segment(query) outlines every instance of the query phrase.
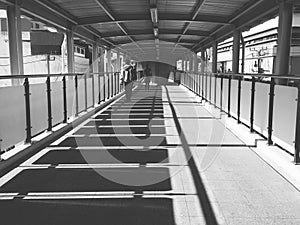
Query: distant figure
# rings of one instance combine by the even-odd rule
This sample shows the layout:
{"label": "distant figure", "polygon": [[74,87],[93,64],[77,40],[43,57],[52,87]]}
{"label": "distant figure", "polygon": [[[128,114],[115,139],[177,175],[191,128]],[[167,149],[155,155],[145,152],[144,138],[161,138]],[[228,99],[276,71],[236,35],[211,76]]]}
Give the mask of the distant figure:
{"label": "distant figure", "polygon": [[149,90],[149,88],[150,84],[149,86],[151,79],[152,73],[151,69],[150,69],[148,64],[147,63],[146,68],[144,72],[145,80],[145,90]]}
{"label": "distant figure", "polygon": [[137,79],[137,64],[132,60],[130,63],[132,67],[132,81],[136,81]]}
{"label": "distant figure", "polygon": [[126,100],[129,101],[131,100],[133,85],[133,71],[134,69],[132,64],[133,63],[129,64],[129,61],[127,61],[123,68],[124,72],[123,71],[123,75],[121,79],[121,83],[125,85],[125,92]]}

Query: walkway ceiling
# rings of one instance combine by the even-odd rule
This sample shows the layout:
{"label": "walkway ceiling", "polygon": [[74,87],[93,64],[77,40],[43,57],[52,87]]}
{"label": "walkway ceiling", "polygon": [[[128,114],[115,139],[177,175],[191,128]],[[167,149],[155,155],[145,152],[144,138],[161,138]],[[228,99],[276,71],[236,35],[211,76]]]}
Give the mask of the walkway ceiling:
{"label": "walkway ceiling", "polygon": [[[116,47],[135,55],[147,52],[151,49],[155,50],[159,44],[160,49],[164,48],[172,53],[178,52],[182,53],[183,50],[197,52],[202,48],[210,46],[213,40],[221,41],[231,36],[234,29],[246,30],[266,20],[278,15],[279,4],[280,0],[232,0],[228,1],[220,0],[24,0],[19,3],[23,14],[29,14],[43,21],[56,25],[56,26],[74,30],[75,34],[91,41],[99,40],[104,45],[108,47]],[[0,0],[0,2],[7,4],[14,4],[15,0]],[[298,4],[298,0],[293,1]]]}

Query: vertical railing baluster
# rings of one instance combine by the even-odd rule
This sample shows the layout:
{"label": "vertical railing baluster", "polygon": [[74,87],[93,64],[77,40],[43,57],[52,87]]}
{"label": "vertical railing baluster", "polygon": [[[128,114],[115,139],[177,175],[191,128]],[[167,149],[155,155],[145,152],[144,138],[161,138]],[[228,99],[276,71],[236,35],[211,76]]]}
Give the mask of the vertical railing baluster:
{"label": "vertical railing baluster", "polygon": [[300,162],[300,80],[298,80],[298,90],[297,107],[297,115],[296,124],[295,141],[295,149],[294,160],[295,164],[299,164]]}
{"label": "vertical railing baluster", "polygon": [[107,86],[108,94],[107,99],[111,98],[110,97],[110,73],[108,73],[107,76]]}
{"label": "vertical railing baluster", "polygon": [[78,116],[79,112],[79,108],[78,95],[78,75],[76,75],[75,78],[75,109],[76,113],[75,111],[75,116]]}
{"label": "vertical railing baluster", "polygon": [[238,95],[237,110],[237,121],[239,125],[241,122],[240,117],[241,119],[241,95],[242,81],[242,77],[239,77],[238,82]]}
{"label": "vertical railing baluster", "polygon": [[271,145],[273,144],[272,138],[273,128],[273,115],[274,105],[275,87],[275,79],[273,78],[271,78],[270,86],[269,101],[269,110],[268,127],[268,144]]}
{"label": "vertical railing baluster", "polygon": [[206,73],[205,76],[205,100],[208,101],[208,77]]}
{"label": "vertical railing baluster", "polygon": [[201,101],[201,103],[203,99],[204,101],[204,74],[201,74],[201,81],[202,85],[201,90],[201,99],[202,97]]}
{"label": "vertical railing baluster", "polygon": [[25,105],[26,123],[26,136],[25,143],[31,143],[31,118],[30,101],[30,87],[28,78],[25,78],[24,85],[25,95],[24,93],[25,99]]}
{"label": "vertical railing baluster", "polygon": [[101,85],[101,76],[102,75],[98,74],[98,93],[99,91],[98,98],[98,104],[102,103],[101,102],[101,90],[102,92],[101,88],[102,90]]}
{"label": "vertical railing baluster", "polygon": [[48,76],[46,81],[47,91],[47,100],[48,116],[48,126],[47,131],[52,131],[52,111],[51,94],[51,83],[50,76]]}
{"label": "vertical railing baluster", "polygon": [[209,103],[213,102],[212,101],[212,81],[211,74],[207,75],[209,76]]}
{"label": "vertical railing baluster", "polygon": [[105,101],[106,97],[106,80],[105,75],[107,74],[103,74],[103,101]]}
{"label": "vertical railing baluster", "polygon": [[214,95],[214,102],[216,108],[217,106],[217,80],[218,76],[216,74],[215,77],[215,82],[214,86],[215,84]]}
{"label": "vertical railing baluster", "polygon": [[223,79],[224,79],[222,74],[221,78],[221,82],[220,93],[220,109],[222,113],[223,110]]}
{"label": "vertical railing baluster", "polygon": [[233,76],[229,75],[228,86],[228,102],[227,100],[228,106],[228,116],[231,117],[231,111],[230,113],[231,109],[231,85],[232,81],[231,83],[232,79],[232,77]]}
{"label": "vertical railing baluster", "polygon": [[62,82],[63,80],[63,101],[64,113],[63,111],[64,116],[63,123],[67,123],[68,116],[67,113],[67,97],[66,82],[66,78],[64,75]]}
{"label": "vertical railing baluster", "polygon": [[251,101],[250,116],[250,132],[254,133],[254,115],[255,99],[255,88],[256,80],[254,76],[252,76],[252,82],[251,97]]}
{"label": "vertical railing baluster", "polygon": [[95,104],[95,85],[94,74],[91,75],[92,81],[92,105],[94,108]]}
{"label": "vertical railing baluster", "polygon": [[85,98],[85,111],[87,111],[88,107],[88,98],[87,83],[87,74],[84,74],[84,84]]}

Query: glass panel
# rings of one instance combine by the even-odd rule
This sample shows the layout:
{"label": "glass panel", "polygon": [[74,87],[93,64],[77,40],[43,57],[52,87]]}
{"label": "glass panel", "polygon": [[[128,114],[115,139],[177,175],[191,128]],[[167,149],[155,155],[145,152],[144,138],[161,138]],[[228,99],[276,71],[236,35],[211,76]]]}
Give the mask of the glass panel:
{"label": "glass panel", "polygon": [[0,114],[0,139],[2,139],[1,145],[1,149],[6,149],[10,147],[15,144],[25,140],[26,133],[25,126],[26,122],[25,117],[26,119],[25,109],[24,86],[14,86],[12,87],[4,87],[0,88],[0,109],[1,107]]}
{"label": "glass panel", "polygon": [[67,91],[67,109],[68,119],[76,114],[76,107],[75,90],[75,80],[68,80],[66,81]]}
{"label": "glass panel", "polygon": [[229,79],[225,78],[223,80],[223,104],[222,102],[223,106],[223,110],[226,112],[228,112],[228,87]]}
{"label": "glass panel", "polygon": [[269,96],[269,84],[260,83],[256,83],[255,101],[254,122],[254,129],[260,133],[265,135],[266,137],[267,135],[268,120]]}
{"label": "glass panel", "polygon": [[44,83],[40,84],[31,84],[30,87],[30,94],[31,92],[30,99],[31,115],[32,131],[32,135],[34,136],[48,128],[48,108],[47,103],[46,84]]}
{"label": "glass panel", "polygon": [[94,75],[94,92],[95,100],[94,104],[98,103],[99,97],[99,90],[100,90],[99,88],[98,75]]}
{"label": "glass panel", "polygon": [[251,95],[251,82],[247,81],[242,81],[241,98],[241,121],[248,125],[250,125],[250,113]]}
{"label": "glass panel", "polygon": [[81,112],[85,110],[85,83],[84,76],[83,76],[79,78],[78,79],[78,98],[79,112]]}
{"label": "glass panel", "polygon": [[237,117],[237,113],[238,97],[238,80],[232,80],[231,83],[231,114],[235,117]]}
{"label": "glass panel", "polygon": [[216,97],[216,103],[217,107],[220,107],[220,97],[221,83],[221,79],[219,78],[217,78],[217,85],[216,89],[217,87],[216,91],[217,89],[216,93],[217,97],[216,95],[217,99]]}
{"label": "glass panel", "polygon": [[298,92],[297,88],[291,87],[280,86],[276,86],[275,89],[274,113],[274,119],[273,117],[274,125],[273,124],[274,135],[273,140],[280,145],[285,148],[292,153],[294,153],[294,149],[295,133],[296,125],[297,103]]}
{"label": "glass panel", "polygon": [[211,88],[212,86],[211,97],[211,101],[214,105],[215,101],[214,103],[215,99],[215,84],[216,80],[215,77],[212,77],[212,83]]}
{"label": "glass panel", "polygon": [[51,85],[51,89],[52,89],[51,93],[52,109],[53,125],[55,125],[62,122],[63,120],[63,115],[64,111],[63,106],[63,86],[62,82],[52,82]]}
{"label": "glass panel", "polygon": [[93,98],[92,94],[93,96],[92,89],[93,89],[92,85],[93,87],[92,82],[92,78],[88,78],[87,81],[87,91],[88,107],[94,106],[93,105],[93,99],[91,98]]}

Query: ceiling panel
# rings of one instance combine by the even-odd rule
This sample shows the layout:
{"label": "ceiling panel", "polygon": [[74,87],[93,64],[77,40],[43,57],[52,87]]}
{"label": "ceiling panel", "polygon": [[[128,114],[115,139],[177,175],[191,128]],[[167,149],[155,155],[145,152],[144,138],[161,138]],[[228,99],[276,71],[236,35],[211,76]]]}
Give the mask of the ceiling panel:
{"label": "ceiling panel", "polygon": [[51,1],[57,4],[63,9],[67,11],[71,14],[78,18],[83,17],[99,16],[103,16],[106,15],[104,11],[101,8],[96,2],[95,0],[53,0]]}

